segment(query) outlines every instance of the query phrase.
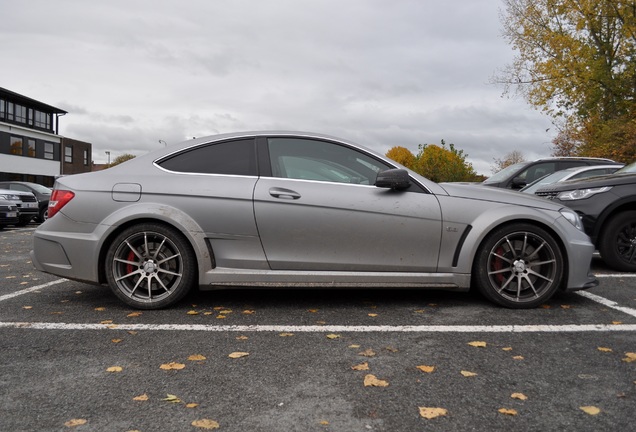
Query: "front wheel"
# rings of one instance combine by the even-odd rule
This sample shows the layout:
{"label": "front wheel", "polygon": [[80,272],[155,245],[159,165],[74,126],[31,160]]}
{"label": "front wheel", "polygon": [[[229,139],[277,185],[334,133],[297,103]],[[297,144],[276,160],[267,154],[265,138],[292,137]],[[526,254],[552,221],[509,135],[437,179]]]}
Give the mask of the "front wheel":
{"label": "front wheel", "polygon": [[156,309],[172,305],[184,297],[194,284],[196,277],[195,257],[190,245],[180,232],[163,225],[152,223],[145,223],[129,227],[119,234],[110,245],[106,257],[105,268],[108,284],[116,296],[130,306],[141,309]]}
{"label": "front wheel", "polygon": [[533,225],[517,223],[499,228],[488,235],[481,245],[476,256],[473,273],[479,291],[488,299],[500,305],[511,308],[533,308],[550,299],[562,282],[564,271],[564,262],[561,251],[553,236],[546,231]]}
{"label": "front wheel", "polygon": [[604,262],[609,266],[620,271],[627,271],[632,272],[636,271],[636,211],[625,211],[614,216],[604,224],[606,227],[601,234],[599,244],[599,251]]}

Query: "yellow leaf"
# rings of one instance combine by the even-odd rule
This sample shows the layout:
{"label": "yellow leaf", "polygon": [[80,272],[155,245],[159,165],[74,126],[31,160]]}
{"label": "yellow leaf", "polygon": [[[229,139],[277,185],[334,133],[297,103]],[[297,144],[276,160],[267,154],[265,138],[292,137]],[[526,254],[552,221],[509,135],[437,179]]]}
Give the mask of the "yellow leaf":
{"label": "yellow leaf", "polygon": [[513,356],[512,358],[515,360],[524,360],[524,357],[522,356]]}
{"label": "yellow leaf", "polygon": [[234,352],[230,354],[229,353],[228,357],[235,359],[247,356],[250,354],[246,352]]}
{"label": "yellow leaf", "polygon": [[569,305],[561,305],[560,307],[563,309],[571,309],[571,306]]}
{"label": "yellow leaf", "polygon": [[325,420],[323,420],[318,423],[321,425],[329,425],[329,422]]}
{"label": "yellow leaf", "polygon": [[395,353],[399,351],[398,349],[394,347],[389,346],[384,348],[386,349],[386,350],[390,352]]}
{"label": "yellow leaf", "polygon": [[613,321],[612,324],[614,325],[618,325],[622,324],[622,321]]}
{"label": "yellow leaf", "polygon": [[129,314],[128,313],[127,317],[138,317],[142,315],[142,312],[133,312]]}
{"label": "yellow leaf", "polygon": [[226,310],[228,309],[219,311],[219,314],[228,314],[232,313],[232,310]]}
{"label": "yellow leaf", "polygon": [[228,317],[225,315],[217,315],[216,318],[219,319],[224,319]]}
{"label": "yellow leaf", "polygon": [[123,370],[123,368],[119,366],[113,366],[106,369],[107,372],[115,373],[122,372]]}
{"label": "yellow leaf", "polygon": [[600,413],[600,409],[594,406],[584,406],[580,407],[581,410],[590,415],[596,415]]}
{"label": "yellow leaf", "polygon": [[86,424],[88,421],[85,419],[72,419],[64,423],[65,426],[70,427],[74,427]]}
{"label": "yellow leaf", "polygon": [[162,364],[160,367],[160,369],[165,370],[180,370],[185,368],[185,364],[178,363],[174,362],[169,362],[171,363]]}
{"label": "yellow leaf", "polygon": [[112,339],[111,342],[114,343],[119,343],[123,341],[123,339]]}
{"label": "yellow leaf", "polygon": [[416,366],[416,368],[426,373],[431,373],[435,370],[435,366],[431,366],[421,365],[420,366]]}
{"label": "yellow leaf", "polygon": [[128,333],[132,335],[135,335],[139,332],[135,331],[128,331]]}
{"label": "yellow leaf", "polygon": [[501,408],[497,411],[503,414],[512,416],[516,416],[518,413],[516,410],[512,409]]}
{"label": "yellow leaf", "polygon": [[284,332],[279,334],[280,337],[287,337],[294,336],[294,333],[290,333]]}
{"label": "yellow leaf", "polygon": [[358,353],[358,355],[368,357],[372,357],[376,355],[376,354],[372,349],[368,349],[362,352]]}
{"label": "yellow leaf", "polygon": [[337,334],[328,334],[325,336],[329,339],[336,339],[341,338],[341,336]]}
{"label": "yellow leaf", "polygon": [[144,395],[137,396],[133,398],[133,400],[138,401],[147,401],[149,398],[147,394],[142,394]]}
{"label": "yellow leaf", "polygon": [[104,320],[99,323],[101,324],[111,324],[114,322],[111,320]]}
{"label": "yellow leaf", "polygon": [[379,315],[375,313],[369,313],[368,316],[371,317],[376,317]]}
{"label": "yellow leaf", "polygon": [[386,387],[390,384],[387,381],[378,379],[377,377],[371,374],[367,374],[364,379],[364,386],[367,387],[371,386],[376,387]]}
{"label": "yellow leaf", "polygon": [[212,308],[217,311],[219,311],[224,309],[226,308],[222,306],[219,306]]}
{"label": "yellow leaf", "polygon": [[486,347],[487,345],[487,343],[482,341],[472,341],[474,342],[469,342],[468,345],[475,347]]}
{"label": "yellow leaf", "polygon": [[447,414],[447,410],[443,408],[427,407],[418,407],[420,416],[427,419],[431,419],[442,416],[446,416]]}
{"label": "yellow leaf", "polygon": [[209,419],[199,419],[201,420],[196,420],[191,423],[192,426],[204,429],[216,429],[220,427],[219,423],[213,420]]}
{"label": "yellow leaf", "polygon": [[107,309],[104,307],[97,307],[93,310],[98,311],[104,311]]}
{"label": "yellow leaf", "polygon": [[636,353],[629,352],[625,353],[626,357],[624,358],[623,359],[624,362],[635,362],[636,360]]}
{"label": "yellow leaf", "polygon": [[194,310],[191,310],[189,311],[185,314],[190,315],[197,315],[200,313]]}
{"label": "yellow leaf", "polygon": [[527,396],[521,393],[513,393],[511,396],[511,398],[521,400],[527,400]]}
{"label": "yellow leaf", "polygon": [[319,312],[318,311],[318,309],[308,309],[308,312],[315,313]]}
{"label": "yellow leaf", "polygon": [[611,348],[603,347],[598,347],[597,350],[603,352],[612,352],[612,349]]}
{"label": "yellow leaf", "polygon": [[360,348],[360,345],[356,344],[351,344],[353,345],[349,345],[349,348],[351,348],[355,349]]}
{"label": "yellow leaf", "polygon": [[201,361],[206,360],[206,357],[202,355],[198,354],[196,354],[188,357],[188,360],[191,361]]}
{"label": "yellow leaf", "polygon": [[162,400],[173,403],[181,403],[181,401],[176,395],[168,394],[167,393],[167,397],[163,399]]}
{"label": "yellow leaf", "polygon": [[511,347],[505,347],[501,349],[504,351],[512,351],[513,348]]}
{"label": "yellow leaf", "polygon": [[366,362],[350,367],[354,370],[359,370],[357,371],[364,370],[369,370],[369,366],[367,362]]}
{"label": "yellow leaf", "polygon": [[414,313],[416,313],[420,314],[425,312],[426,311],[419,309],[421,310],[415,310]]}
{"label": "yellow leaf", "polygon": [[256,312],[253,310],[245,310],[241,313],[246,314],[253,314]]}
{"label": "yellow leaf", "polygon": [[208,316],[213,314],[213,312],[207,311],[202,314]]}
{"label": "yellow leaf", "polygon": [[23,309],[27,310],[32,309],[32,306],[23,306]]}
{"label": "yellow leaf", "polygon": [[188,403],[187,405],[186,403],[186,408],[195,408],[200,404],[196,403]]}
{"label": "yellow leaf", "polygon": [[462,370],[460,373],[465,377],[472,377],[477,376],[477,373]]}
{"label": "yellow leaf", "polygon": [[242,335],[235,338],[238,340],[246,340],[250,339],[246,336]]}

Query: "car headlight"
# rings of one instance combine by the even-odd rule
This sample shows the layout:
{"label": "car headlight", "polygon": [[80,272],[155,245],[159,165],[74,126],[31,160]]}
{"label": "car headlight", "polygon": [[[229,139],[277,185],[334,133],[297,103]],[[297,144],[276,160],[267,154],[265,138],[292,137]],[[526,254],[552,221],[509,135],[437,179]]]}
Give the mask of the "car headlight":
{"label": "car headlight", "polygon": [[580,217],[577,213],[572,210],[565,208],[561,208],[560,212],[565,219],[569,221],[572,225],[581,231],[584,231],[583,225]]}
{"label": "car headlight", "polygon": [[559,193],[557,196],[558,199],[563,201],[578,200],[589,198],[590,196],[608,191],[611,189],[611,186],[606,186],[606,187],[579,189],[571,191],[563,192]]}

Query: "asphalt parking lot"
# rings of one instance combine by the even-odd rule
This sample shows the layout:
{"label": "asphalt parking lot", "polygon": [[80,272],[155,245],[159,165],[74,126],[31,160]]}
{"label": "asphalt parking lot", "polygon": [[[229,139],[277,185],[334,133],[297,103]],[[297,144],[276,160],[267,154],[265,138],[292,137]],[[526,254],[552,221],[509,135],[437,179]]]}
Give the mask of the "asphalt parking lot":
{"label": "asphalt parking lot", "polygon": [[29,257],[34,226],[0,231],[0,392],[0,431],[169,431],[217,429],[221,431],[493,431],[633,430],[636,401],[636,274],[612,272],[595,259],[593,270],[600,277],[601,286],[585,292],[558,296],[538,309],[517,311],[496,307],[476,295],[419,290],[226,290],[191,294],[174,309],[138,312],[123,305],[105,288],[65,280],[35,271]]}

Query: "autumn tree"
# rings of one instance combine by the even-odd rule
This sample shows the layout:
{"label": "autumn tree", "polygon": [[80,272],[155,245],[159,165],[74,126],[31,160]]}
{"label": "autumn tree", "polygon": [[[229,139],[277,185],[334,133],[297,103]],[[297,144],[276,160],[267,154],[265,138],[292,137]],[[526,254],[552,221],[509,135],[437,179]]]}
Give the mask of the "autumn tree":
{"label": "autumn tree", "polygon": [[518,150],[515,150],[505,155],[503,158],[493,158],[494,162],[494,166],[491,166],[491,171],[493,174],[498,172],[507,167],[518,163],[526,161],[522,152]]}
{"label": "autumn tree", "polygon": [[458,150],[452,143],[447,147],[443,139],[440,146],[432,144],[420,144],[418,154],[414,155],[411,151],[403,147],[394,147],[387,152],[386,156],[424,176],[436,182],[471,181],[480,181],[484,179],[477,175],[470,163],[466,161],[467,154],[464,154],[463,150]]}
{"label": "autumn tree", "polygon": [[[568,153],[574,150],[578,155],[611,157],[628,163],[636,157],[635,135],[636,125],[636,3],[632,0],[504,0],[505,11],[501,15],[504,36],[517,52],[515,59],[494,81],[504,85],[505,92],[515,91],[522,95],[530,104],[544,111],[554,119],[556,125],[568,132],[559,139],[567,138]],[[567,143],[559,140],[556,145]]]}
{"label": "autumn tree", "polygon": [[112,163],[108,164],[107,164],[105,168],[110,168],[114,166],[118,165],[131,159],[135,158],[135,155],[129,154],[130,153],[125,153],[123,154],[118,156],[114,159]]}

